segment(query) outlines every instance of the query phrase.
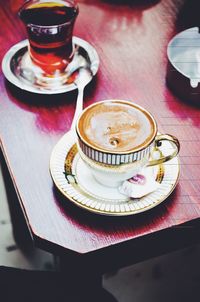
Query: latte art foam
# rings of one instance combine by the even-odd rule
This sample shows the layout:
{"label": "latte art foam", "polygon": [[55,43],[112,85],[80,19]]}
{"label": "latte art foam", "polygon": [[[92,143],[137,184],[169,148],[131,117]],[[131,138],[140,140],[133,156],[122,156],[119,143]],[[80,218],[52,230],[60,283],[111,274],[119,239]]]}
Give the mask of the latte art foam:
{"label": "latte art foam", "polygon": [[151,118],[144,112],[137,108],[126,103],[111,101],[113,102],[98,103],[84,112],[79,121],[79,131],[82,138],[88,143],[94,147],[102,149],[106,151],[125,152],[132,150],[143,145],[150,140],[154,132],[154,124]]}

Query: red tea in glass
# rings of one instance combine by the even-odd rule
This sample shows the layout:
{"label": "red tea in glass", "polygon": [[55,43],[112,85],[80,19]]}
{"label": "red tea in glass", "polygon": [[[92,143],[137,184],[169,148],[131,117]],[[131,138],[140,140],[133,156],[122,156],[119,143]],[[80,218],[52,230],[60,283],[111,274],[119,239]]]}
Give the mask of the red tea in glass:
{"label": "red tea in glass", "polygon": [[20,17],[26,26],[29,40],[29,50],[30,56],[35,65],[39,66],[47,76],[56,76],[64,72],[66,68],[73,58],[74,51],[72,42],[73,28],[78,12],[78,8],[74,1],[67,0],[59,1],[47,1],[43,0],[37,1],[27,1],[19,12]]}

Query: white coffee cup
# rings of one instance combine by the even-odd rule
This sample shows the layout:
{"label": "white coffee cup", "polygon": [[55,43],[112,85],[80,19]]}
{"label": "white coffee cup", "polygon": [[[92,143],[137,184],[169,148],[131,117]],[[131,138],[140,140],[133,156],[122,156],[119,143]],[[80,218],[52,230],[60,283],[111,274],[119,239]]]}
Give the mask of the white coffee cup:
{"label": "white coffee cup", "polygon": [[[85,109],[80,116],[76,124],[77,142],[79,153],[82,159],[89,168],[97,181],[106,186],[113,187],[121,186],[122,182],[136,175],[143,167],[147,166],[160,164],[173,158],[178,154],[180,147],[178,139],[172,135],[166,134],[158,134],[157,125],[155,120],[151,114],[145,109],[134,103],[122,100],[106,100],[101,102],[95,103]],[[172,153],[166,156],[162,156],[158,159],[152,160],[154,152],[158,149],[164,139],[169,141],[174,145],[174,149]]]}

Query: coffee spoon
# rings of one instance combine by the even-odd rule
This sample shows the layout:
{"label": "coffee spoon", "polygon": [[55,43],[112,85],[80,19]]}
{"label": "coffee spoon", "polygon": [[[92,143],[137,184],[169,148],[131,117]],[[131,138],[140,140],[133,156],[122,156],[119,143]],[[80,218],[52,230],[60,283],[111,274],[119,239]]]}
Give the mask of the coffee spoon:
{"label": "coffee spoon", "polygon": [[76,107],[74,117],[72,122],[71,129],[73,131],[75,131],[75,128],[77,120],[83,109],[83,99],[84,89],[86,85],[90,82],[93,76],[92,72],[88,65],[88,64],[85,66],[81,66],[78,70],[78,75],[74,82],[78,89],[78,95],[76,103]]}

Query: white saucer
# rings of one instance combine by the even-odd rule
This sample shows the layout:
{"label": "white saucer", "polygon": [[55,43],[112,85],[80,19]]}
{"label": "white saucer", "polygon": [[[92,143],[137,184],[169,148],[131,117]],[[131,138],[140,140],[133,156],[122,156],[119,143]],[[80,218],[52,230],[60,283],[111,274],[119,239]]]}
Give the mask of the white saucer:
{"label": "white saucer", "polygon": [[[24,40],[11,47],[5,55],[2,62],[2,70],[6,79],[14,85],[23,90],[28,91],[34,93],[51,95],[49,94],[58,94],[68,92],[78,88],[77,87],[73,80],[68,81],[66,76],[59,78],[55,78],[52,87],[51,84],[51,78],[44,77],[38,78],[37,76],[39,68],[32,64],[28,54],[28,40]],[[98,70],[99,66],[99,57],[94,47],[90,44],[84,40],[77,37],[73,37],[73,42],[75,50],[75,54],[73,59],[69,66],[73,66],[69,68],[71,72],[72,69],[78,70],[79,67],[85,64],[90,68],[92,75],[95,76]],[[42,81],[50,82],[49,87],[42,85]],[[79,74],[77,74],[75,79],[77,79]]]}
{"label": "white saucer", "polygon": [[[178,157],[175,158],[161,165],[147,168],[147,169],[151,169],[156,181],[157,181],[161,184],[157,190],[141,198],[135,199],[130,198],[120,193],[117,188],[106,187],[97,182],[88,168],[79,156],[75,142],[76,138],[74,133],[70,131],[63,136],[55,146],[51,155],[50,164],[50,172],[53,180],[56,186],[62,194],[75,204],[80,207],[91,212],[98,214],[114,216],[123,216],[135,214],[146,211],[156,206],[165,200],[173,191],[177,183],[180,169]],[[168,141],[162,145],[162,152],[164,155],[169,153],[168,151],[171,145]]]}

